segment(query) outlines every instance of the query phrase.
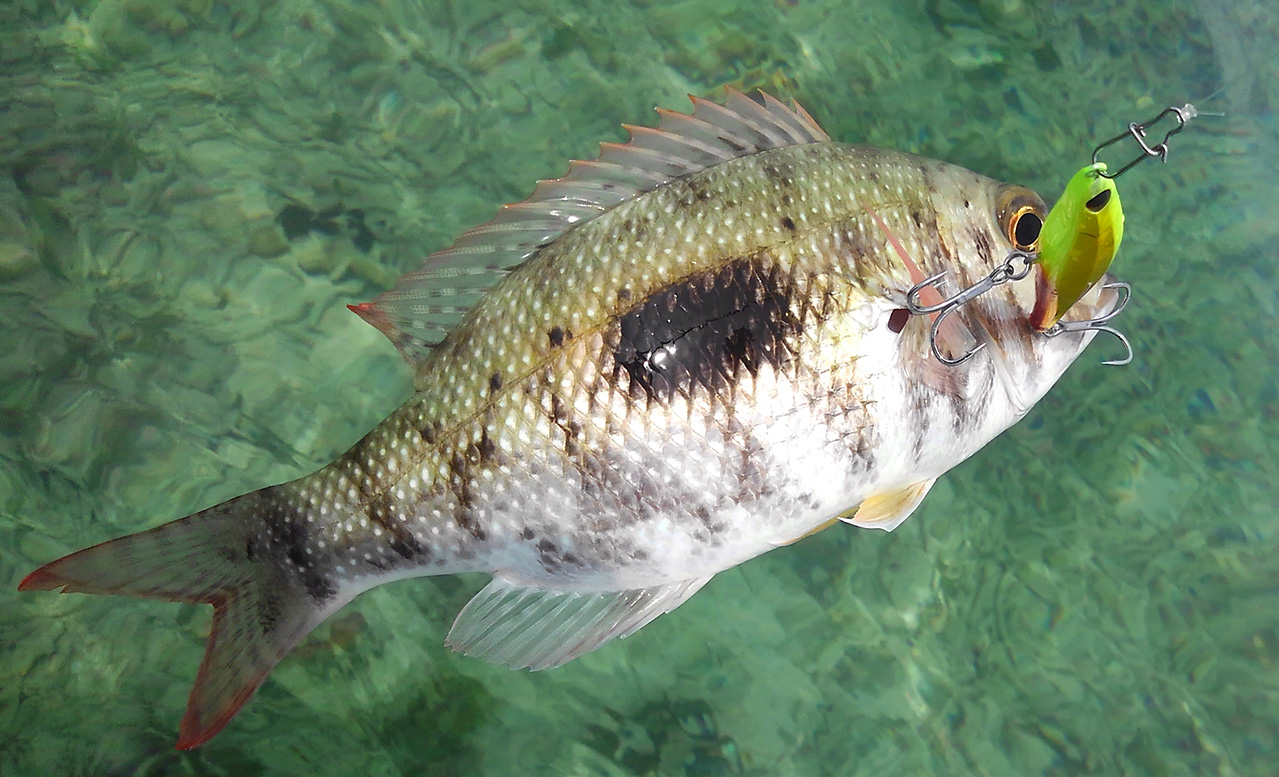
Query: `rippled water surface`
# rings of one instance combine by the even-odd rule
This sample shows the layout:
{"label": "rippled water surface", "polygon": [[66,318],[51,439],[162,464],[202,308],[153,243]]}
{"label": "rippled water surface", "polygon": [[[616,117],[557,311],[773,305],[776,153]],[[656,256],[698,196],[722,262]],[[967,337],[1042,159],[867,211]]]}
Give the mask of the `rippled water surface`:
{"label": "rippled water surface", "polygon": [[[15,0],[0,11],[0,583],[0,774],[397,775],[1273,775],[1279,726],[1279,397],[1277,245],[1279,238],[1279,12],[1272,2],[772,1],[529,2]],[[171,749],[210,620],[207,607],[14,591],[26,572],[70,550],[158,524],[329,461],[407,397],[411,379],[392,347],[343,306],[370,298],[460,232],[623,133],[619,123],[654,124],[653,105],[686,110],[686,93],[718,97],[724,84],[797,98],[836,139],[913,151],[1035,187],[1051,201],[1097,142],[1188,99],[1210,112],[1173,140],[1168,164],[1146,163],[1120,179],[1128,225],[1115,271],[1135,287],[1134,303],[1118,322],[1137,352],[1131,367],[1101,368],[1117,344],[1099,339],[1027,419],[939,482],[920,511],[892,535],[840,526],[725,573],[681,609],[632,637],[549,673],[514,672],[450,654],[441,643],[455,613],[484,581],[481,576],[402,582],[367,594],[322,626],[285,660],[226,732],[191,754]]]}

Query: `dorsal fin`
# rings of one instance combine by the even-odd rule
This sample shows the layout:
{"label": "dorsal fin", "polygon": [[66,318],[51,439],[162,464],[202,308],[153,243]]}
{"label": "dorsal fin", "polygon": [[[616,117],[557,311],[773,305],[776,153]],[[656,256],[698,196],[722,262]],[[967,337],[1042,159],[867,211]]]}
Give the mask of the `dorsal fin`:
{"label": "dorsal fin", "polygon": [[822,142],[830,138],[797,103],[789,107],[763,92],[759,101],[729,88],[725,106],[690,96],[695,111],[690,115],[658,109],[660,120],[657,129],[626,126],[632,137],[626,144],[604,143],[596,161],[573,161],[564,178],[540,181],[532,195],[522,202],[503,206],[491,221],[461,234],[452,246],[428,256],[422,268],[401,277],[393,289],[351,309],[386,335],[410,363],[416,365],[491,285],[543,247],[577,225],[594,218],[622,202],[652,190],[668,182],[732,159],[776,147]]}

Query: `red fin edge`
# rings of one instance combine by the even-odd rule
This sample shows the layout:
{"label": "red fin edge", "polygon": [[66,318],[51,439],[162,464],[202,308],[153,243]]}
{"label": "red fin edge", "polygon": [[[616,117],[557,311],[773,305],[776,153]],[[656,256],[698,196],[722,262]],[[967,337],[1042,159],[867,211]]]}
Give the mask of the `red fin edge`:
{"label": "red fin edge", "polygon": [[19,583],[17,590],[24,591],[53,590],[65,586],[67,582],[48,570],[52,564],[47,564],[30,573]]}
{"label": "red fin edge", "polygon": [[254,694],[274,666],[274,661],[263,671],[253,674],[234,695],[227,698],[224,704],[209,717],[201,707],[199,699],[205,695],[211,672],[211,664],[220,635],[225,612],[225,603],[220,601],[213,604],[215,609],[205,653],[201,662],[180,726],[178,739],[174,747],[179,750],[191,750],[204,744],[221,731],[236,715]]}

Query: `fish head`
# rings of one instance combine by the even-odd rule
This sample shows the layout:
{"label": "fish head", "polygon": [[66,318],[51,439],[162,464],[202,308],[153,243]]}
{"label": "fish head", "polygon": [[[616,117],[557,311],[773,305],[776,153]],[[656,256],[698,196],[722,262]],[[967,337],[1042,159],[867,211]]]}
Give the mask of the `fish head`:
{"label": "fish head", "polygon": [[[962,306],[953,314],[983,350],[966,364],[991,363],[1018,415],[1025,412],[1048,391],[1093,339],[1097,330],[1069,331],[1049,337],[1033,321],[1040,298],[1038,267],[1033,265],[1023,278],[1001,283]],[[1041,196],[1024,186],[1002,182],[972,174],[970,179],[957,173],[951,190],[941,186],[934,197],[948,200],[947,204],[938,203],[938,214],[949,214],[950,261],[941,267],[964,289],[980,281],[1005,262],[1014,250],[1037,254],[1041,247],[1041,232],[1049,211]],[[1060,310],[1059,321],[1079,321],[1100,318],[1114,311],[1124,302],[1120,291],[1105,287],[1116,279],[1104,272],[1067,309]],[[946,290],[950,295],[958,290],[953,287]]]}

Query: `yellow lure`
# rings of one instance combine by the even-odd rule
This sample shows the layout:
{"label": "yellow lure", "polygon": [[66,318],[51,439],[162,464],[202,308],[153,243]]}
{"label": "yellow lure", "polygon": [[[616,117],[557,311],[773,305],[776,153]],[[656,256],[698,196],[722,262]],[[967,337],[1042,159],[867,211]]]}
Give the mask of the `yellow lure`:
{"label": "yellow lure", "polygon": [[1104,163],[1093,163],[1079,170],[1070,180],[1063,194],[1050,211],[1040,232],[1036,304],[1030,318],[1031,325],[1038,331],[1049,329],[1105,274],[1118,249],[1122,238],[1124,218],[1119,196],[1114,181],[1101,175],[1107,169]]}

